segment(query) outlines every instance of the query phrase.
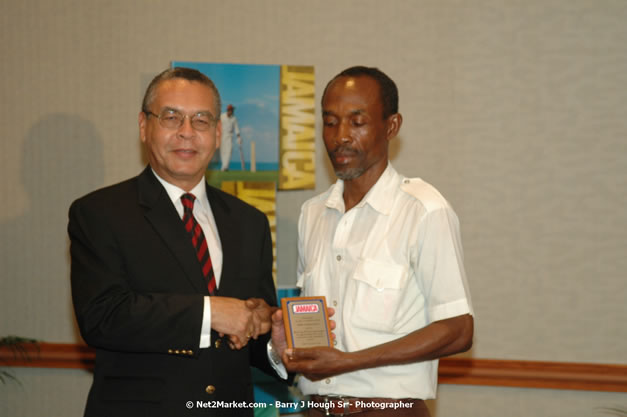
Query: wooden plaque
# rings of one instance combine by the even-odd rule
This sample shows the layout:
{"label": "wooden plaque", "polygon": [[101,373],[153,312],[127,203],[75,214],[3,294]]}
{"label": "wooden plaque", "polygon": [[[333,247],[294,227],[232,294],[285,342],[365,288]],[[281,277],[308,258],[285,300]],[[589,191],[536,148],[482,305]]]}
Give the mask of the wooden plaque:
{"label": "wooden plaque", "polygon": [[318,297],[286,297],[281,299],[282,310],[287,342],[290,348],[328,347],[332,346],[332,340],[326,305],[326,301],[324,296]]}

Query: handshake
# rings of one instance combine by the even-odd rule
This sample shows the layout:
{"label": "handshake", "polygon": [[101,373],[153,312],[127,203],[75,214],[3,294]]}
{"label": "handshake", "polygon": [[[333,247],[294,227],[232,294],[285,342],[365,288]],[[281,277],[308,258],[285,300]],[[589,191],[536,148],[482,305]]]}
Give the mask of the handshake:
{"label": "handshake", "polygon": [[215,296],[211,298],[211,327],[215,330],[222,336],[227,335],[229,346],[233,349],[240,349],[246,346],[250,339],[256,339],[260,336],[270,331],[272,327],[272,316],[279,308],[269,306],[262,298],[251,298],[247,300],[242,300],[234,298]]}
{"label": "handshake", "polygon": [[[281,359],[288,372],[302,373],[311,380],[318,380],[349,371],[347,367],[350,363],[346,361],[348,354],[331,347],[288,349],[287,344],[281,308],[269,306],[262,298],[252,298],[245,300],[225,297],[211,296],[211,318],[212,328],[218,332],[221,336],[228,335],[229,346],[233,349],[241,349],[247,345],[250,340],[271,331],[271,340],[273,348]],[[333,316],[335,312],[333,308],[328,308],[328,316]],[[331,331],[335,328],[335,322],[331,319],[330,324]],[[336,336],[332,334],[332,339]]]}

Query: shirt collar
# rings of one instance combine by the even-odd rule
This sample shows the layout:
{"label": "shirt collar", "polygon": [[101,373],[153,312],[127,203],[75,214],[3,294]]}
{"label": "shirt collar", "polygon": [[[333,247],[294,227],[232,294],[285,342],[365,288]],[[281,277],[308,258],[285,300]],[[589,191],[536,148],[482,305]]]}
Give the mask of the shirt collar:
{"label": "shirt collar", "polygon": [[[180,201],[181,196],[187,192],[179,187],[168,182],[162,178],[151,168],[153,173],[165,189],[169,197],[174,205],[176,206]],[[195,204],[200,203],[201,208],[206,211],[208,208],[208,199],[206,193],[205,181],[203,177],[197,185],[193,189],[188,191],[196,197]]]}
{"label": "shirt collar", "polygon": [[[386,215],[390,214],[394,200],[395,191],[402,179],[389,161],[387,167],[373,186],[359,203],[355,207],[359,208],[367,204],[380,213]],[[345,207],[343,197],[344,181],[339,179],[331,188],[329,196],[326,201],[326,206],[337,210],[343,212]]]}

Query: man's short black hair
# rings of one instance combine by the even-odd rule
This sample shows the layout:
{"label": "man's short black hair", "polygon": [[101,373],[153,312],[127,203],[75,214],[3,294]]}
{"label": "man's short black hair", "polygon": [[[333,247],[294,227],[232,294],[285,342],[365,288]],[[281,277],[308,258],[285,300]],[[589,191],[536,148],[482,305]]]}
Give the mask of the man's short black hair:
{"label": "man's short black hair", "polygon": [[323,101],[329,85],[338,78],[343,77],[355,77],[366,76],[375,80],[379,86],[380,96],[382,101],[383,115],[384,119],[393,114],[398,113],[398,90],[396,85],[393,80],[380,70],[374,67],[354,66],[344,70],[331,79],[325,88],[322,98]]}
{"label": "man's short black hair", "polygon": [[142,103],[142,111],[149,111],[149,107],[152,103],[155,97],[156,89],[160,83],[167,80],[180,78],[192,82],[198,82],[207,86],[213,91],[216,107],[214,117],[220,117],[221,109],[221,102],[220,95],[217,88],[211,79],[199,71],[194,69],[183,67],[176,67],[174,68],[168,69],[155,76],[147,88]]}

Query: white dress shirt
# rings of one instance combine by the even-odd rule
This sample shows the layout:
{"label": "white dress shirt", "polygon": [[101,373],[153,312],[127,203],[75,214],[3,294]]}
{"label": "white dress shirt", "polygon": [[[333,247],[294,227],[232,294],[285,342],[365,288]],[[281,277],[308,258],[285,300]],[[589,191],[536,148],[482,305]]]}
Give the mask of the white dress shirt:
{"label": "white dress shirt", "polygon": [[[340,180],[326,192],[309,200],[303,205],[298,225],[299,237],[298,286],[302,288],[302,296],[325,296],[329,306],[335,308],[336,348],[349,353],[398,339],[435,321],[473,312],[465,275],[458,219],[450,205],[435,188],[420,179],[405,179],[388,163],[386,170],[358,205],[346,212],[343,197],[344,183]],[[426,399],[435,397],[438,360],[387,366],[351,372],[316,382],[301,377],[299,385],[304,394],[333,394],[362,397],[413,398]]]}
{"label": "white dress shirt", "polygon": [[[223,254],[216,224],[206,193],[206,183],[204,178],[189,192],[196,197],[193,209],[193,214],[203,231],[207,242],[214,272],[217,288],[219,288],[221,274]],[[205,348],[210,347],[211,341],[211,311],[210,296],[205,296],[199,348]],[[162,179],[153,169],[153,173],[164,187],[168,195],[182,220],[184,212],[181,196],[187,192],[180,188]]]}

